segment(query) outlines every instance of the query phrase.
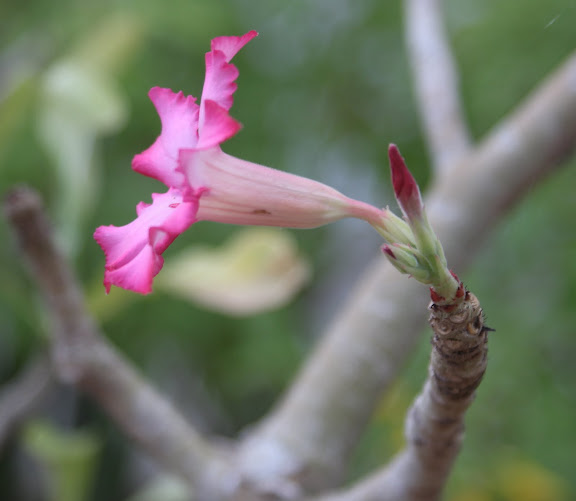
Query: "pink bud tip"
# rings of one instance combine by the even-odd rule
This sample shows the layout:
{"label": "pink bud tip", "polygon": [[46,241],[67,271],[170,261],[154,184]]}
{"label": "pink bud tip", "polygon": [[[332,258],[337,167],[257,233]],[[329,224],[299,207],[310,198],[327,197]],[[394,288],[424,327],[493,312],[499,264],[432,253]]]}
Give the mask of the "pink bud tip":
{"label": "pink bud tip", "polygon": [[389,155],[392,179],[395,195],[402,210],[409,219],[422,216],[422,203],[419,188],[414,178],[408,169],[396,145],[390,143],[389,150]]}
{"label": "pink bud tip", "polygon": [[391,248],[387,245],[384,245],[382,248],[383,252],[387,254],[389,256],[394,259],[397,259]]}

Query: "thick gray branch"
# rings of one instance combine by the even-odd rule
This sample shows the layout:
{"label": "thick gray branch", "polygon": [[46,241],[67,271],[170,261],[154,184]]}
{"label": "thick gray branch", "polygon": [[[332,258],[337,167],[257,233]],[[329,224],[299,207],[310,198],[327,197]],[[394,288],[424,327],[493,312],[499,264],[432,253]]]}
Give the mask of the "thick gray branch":
{"label": "thick gray branch", "polygon": [[440,497],[462,441],[464,426],[464,416],[472,401],[486,369],[487,361],[487,330],[484,326],[482,310],[476,297],[467,293],[463,302],[447,308],[434,304],[430,306],[432,312],[430,322],[434,332],[428,378],[408,413],[405,426],[406,446],[386,467],[347,490],[316,500],[321,501],[437,501]]}
{"label": "thick gray branch", "polygon": [[[380,398],[401,368],[419,336],[419,328],[424,322],[424,317],[413,314],[424,309],[426,290],[389,267],[383,258],[377,258],[352,293],[349,303],[339,313],[285,397],[266,420],[248,438],[245,444],[246,451],[266,450],[267,475],[304,477],[304,485],[315,492],[339,481],[341,471]],[[535,92],[514,112],[492,131],[475,152],[462,159],[449,175],[439,176],[427,199],[430,220],[444,246],[450,266],[460,271],[471,261],[475,250],[487,237],[498,221],[537,181],[572,155],[576,146],[576,52]],[[246,467],[257,468],[265,454],[246,454]]]}
{"label": "thick gray branch", "polygon": [[405,0],[405,26],[406,42],[413,75],[414,87],[425,136],[434,166],[439,169],[450,167],[456,160],[464,156],[470,150],[470,140],[460,98],[458,73],[444,28],[441,10],[441,0]]}

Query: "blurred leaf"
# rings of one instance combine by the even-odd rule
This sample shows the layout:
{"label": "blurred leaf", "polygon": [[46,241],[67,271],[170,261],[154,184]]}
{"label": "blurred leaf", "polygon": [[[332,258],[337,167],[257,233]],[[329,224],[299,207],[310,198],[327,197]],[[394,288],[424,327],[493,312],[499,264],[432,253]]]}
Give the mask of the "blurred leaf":
{"label": "blurred leaf", "polygon": [[42,100],[39,119],[39,136],[53,160],[58,180],[57,211],[58,225],[65,248],[71,255],[75,255],[79,244],[81,224],[92,208],[97,197],[99,186],[97,173],[93,168],[95,144],[98,135],[122,124],[126,115],[126,108],[119,95],[105,77],[93,74],[89,69],[71,62],[55,65],[45,77],[43,84]]}
{"label": "blurred leaf", "polygon": [[498,469],[498,488],[506,501],[567,501],[574,498],[570,494],[567,482],[555,473],[539,464],[519,455],[512,455],[501,463]]}
{"label": "blurred leaf", "polygon": [[237,315],[248,315],[280,307],[289,301],[302,287],[309,277],[309,266],[298,253],[294,239],[289,232],[275,228],[248,228],[237,231],[229,241],[221,248],[198,247],[184,251],[180,256],[172,257],[157,279],[157,286],[165,290],[219,312]]}
{"label": "blurred leaf", "polygon": [[92,484],[96,463],[100,450],[100,441],[93,433],[86,431],[62,431],[45,421],[33,421],[28,424],[23,434],[24,446],[31,455],[36,458],[45,471],[48,482],[49,499],[53,501],[83,501],[88,499],[88,494]]}
{"label": "blurred leaf", "polygon": [[54,162],[58,178],[57,214],[59,231],[64,247],[72,257],[76,254],[81,241],[80,231],[83,223],[92,210],[99,194],[99,175],[95,168],[98,136],[114,133],[127,122],[128,106],[122,93],[117,86],[114,72],[122,67],[126,60],[133,52],[139,38],[137,25],[128,18],[114,15],[71,49],[70,54],[52,65],[42,78],[38,125],[39,136]]}
{"label": "blurred leaf", "polygon": [[[43,119],[50,120],[54,114],[61,120],[66,120],[96,135],[114,132],[127,121],[127,108],[120,91],[116,86],[113,78],[91,65],[89,60],[67,59],[52,66],[44,76],[42,84],[42,113],[49,115]],[[52,137],[44,138],[53,140],[60,139],[64,144],[63,149],[67,149],[66,141],[72,141],[60,131],[50,131],[50,125],[59,126],[59,124],[41,124],[43,135],[52,133]]]}

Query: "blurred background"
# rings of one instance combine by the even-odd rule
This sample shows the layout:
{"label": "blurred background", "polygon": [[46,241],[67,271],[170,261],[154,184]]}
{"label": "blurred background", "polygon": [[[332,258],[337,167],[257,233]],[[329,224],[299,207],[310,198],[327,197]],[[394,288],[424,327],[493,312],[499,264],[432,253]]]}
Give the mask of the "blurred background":
{"label": "blurred background", "polygon": [[[96,226],[131,222],[138,202],[165,190],[158,182],[134,173],[129,166],[133,155],[146,149],[160,132],[159,120],[146,92],[155,85],[200,96],[204,75],[204,55],[216,35],[240,35],[254,28],[261,34],[233,60],[241,72],[232,114],[245,128],[222,147],[228,154],[323,181],[350,196],[380,206],[393,205],[388,179],[387,144],[397,142],[418,180],[426,186],[429,169],[412,92],[404,45],[400,1],[365,0],[151,0],[99,2],[28,0],[0,2],[0,192],[25,182],[43,193],[60,241],[78,271],[91,309],[112,343],[130,359],[203,430],[231,436],[263,414],[279,396],[369,260],[378,258],[380,238],[362,221],[343,221],[318,230],[246,230],[207,222],[196,224],[165,252],[166,266],[151,295],[145,297],[115,289],[106,297],[102,283],[104,256],[91,236]],[[467,419],[468,434],[446,494],[449,501],[576,500],[574,461],[576,446],[576,305],[576,163],[574,159],[543,183],[536,184],[477,252],[477,261],[461,277],[481,300],[494,333],[491,338],[489,370]],[[155,465],[137,452],[96,406],[73,390],[51,382],[31,414],[0,440],[0,498],[26,501],[177,500],[183,495],[169,478],[157,483]],[[575,49],[576,0],[449,1],[445,2],[448,28],[461,72],[465,107],[474,136],[479,139]],[[3,219],[0,226],[0,393],[45,350],[46,318]],[[425,377],[429,350],[428,333],[424,331],[419,349],[377,411],[353,462],[351,480],[386,461],[401,445],[404,414]]]}

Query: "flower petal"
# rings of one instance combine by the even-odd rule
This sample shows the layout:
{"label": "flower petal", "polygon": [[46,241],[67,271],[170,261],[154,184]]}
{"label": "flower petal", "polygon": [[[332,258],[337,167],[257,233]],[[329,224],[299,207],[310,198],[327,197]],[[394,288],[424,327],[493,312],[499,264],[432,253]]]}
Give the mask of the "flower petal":
{"label": "flower petal", "polygon": [[203,102],[205,114],[204,125],[197,146],[198,149],[204,149],[211,148],[220,144],[236,134],[242,127],[240,123],[235,120],[229,115],[228,111],[213,101],[209,101]]}
{"label": "flower petal", "polygon": [[159,180],[169,187],[181,187],[184,180],[183,176],[178,170],[178,153],[181,148],[195,148],[198,141],[198,121],[199,107],[195,102],[194,96],[186,96],[181,92],[175,93],[170,89],[155,87],[149,91],[149,96],[156,108],[160,117],[162,125],[161,133],[152,146],[143,152],[135,156],[132,162],[133,169],[142,174]]}
{"label": "flower petal", "polygon": [[258,33],[254,30],[251,31],[241,36],[222,36],[212,39],[211,44],[211,51],[220,51],[224,53],[228,62],[237,54],[241,48],[258,35]]}
{"label": "flower petal", "polygon": [[[205,58],[206,64],[206,75],[202,95],[202,105],[204,108],[206,101],[213,101],[226,110],[230,109],[233,103],[233,95],[237,88],[235,81],[239,73],[236,67],[229,62],[240,49],[257,35],[257,32],[252,31],[240,37],[232,36],[218,37],[212,40],[211,47],[211,51],[207,53]],[[200,131],[203,128],[205,116],[203,111],[201,111],[200,126]]]}
{"label": "flower petal", "polygon": [[193,197],[184,197],[178,189],[171,189],[163,194],[152,193],[153,204],[146,204],[141,202],[137,207],[138,218],[123,227],[109,226],[102,226],[96,229],[94,237],[105,253],[106,257],[104,284],[108,293],[112,285],[144,294],[151,292],[152,278],[162,269],[163,261],[161,255],[177,236],[197,220],[198,199]]}

